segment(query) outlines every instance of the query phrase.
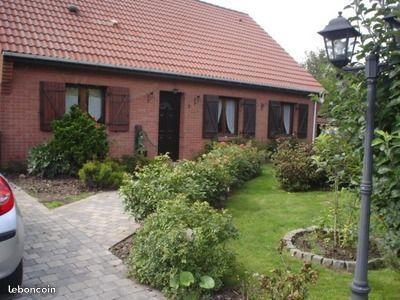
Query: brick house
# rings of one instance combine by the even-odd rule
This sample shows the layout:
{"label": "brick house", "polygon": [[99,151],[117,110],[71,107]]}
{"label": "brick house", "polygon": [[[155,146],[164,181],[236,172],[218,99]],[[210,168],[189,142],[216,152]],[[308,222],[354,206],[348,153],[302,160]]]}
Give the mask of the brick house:
{"label": "brick house", "polygon": [[190,158],[201,150],[205,142],[211,139],[224,139],[241,135],[263,140],[272,139],[281,134],[294,134],[310,143],[315,133],[316,106],[310,99],[310,94],[321,92],[321,87],[310,74],[301,67],[260,27],[247,14],[195,0],[139,0],[91,1],[75,0],[73,6],[69,0],[3,0],[1,7],[0,39],[1,49],[1,90],[0,107],[1,163],[24,160],[30,147],[46,141],[51,135],[51,121],[67,112],[72,104],[77,104],[97,120],[106,124],[110,143],[110,155],[115,156],[133,153],[135,145],[135,127],[140,126],[147,135],[146,147],[150,155],[167,152],[174,158]]}

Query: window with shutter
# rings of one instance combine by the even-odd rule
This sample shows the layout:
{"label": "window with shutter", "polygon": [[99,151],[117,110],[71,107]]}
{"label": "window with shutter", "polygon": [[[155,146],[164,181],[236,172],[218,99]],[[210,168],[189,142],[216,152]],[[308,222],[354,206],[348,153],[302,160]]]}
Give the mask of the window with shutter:
{"label": "window with shutter", "polygon": [[243,132],[244,136],[249,137],[255,137],[256,121],[256,100],[254,99],[244,99],[243,121]]}
{"label": "window with shutter", "polygon": [[274,101],[270,101],[269,105],[268,124],[268,138],[272,139],[280,136],[291,135],[293,132],[293,123],[294,107],[293,103],[280,102]]}
{"label": "window with shutter", "polygon": [[52,82],[40,82],[40,127],[42,131],[51,131],[52,127],[52,121],[62,116],[65,112],[65,97],[66,91],[64,83]]}
{"label": "window with shutter", "polygon": [[120,132],[129,131],[130,100],[129,88],[117,87],[107,87],[107,99],[109,107],[109,113],[108,124],[111,131],[116,131]]}
{"label": "window with shutter", "polygon": [[304,139],[307,138],[308,122],[308,109],[309,109],[308,105],[304,104],[300,104],[299,107],[298,127],[298,138]]}
{"label": "window with shutter", "polygon": [[219,97],[214,95],[204,95],[203,108],[203,138],[212,138],[217,137],[218,133],[218,119],[219,101]]}

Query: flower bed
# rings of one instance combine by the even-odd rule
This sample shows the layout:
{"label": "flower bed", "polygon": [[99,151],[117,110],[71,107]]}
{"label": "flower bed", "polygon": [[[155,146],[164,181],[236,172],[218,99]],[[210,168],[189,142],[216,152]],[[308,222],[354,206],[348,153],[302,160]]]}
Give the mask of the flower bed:
{"label": "flower bed", "polygon": [[[286,249],[290,252],[291,255],[295,257],[303,260],[307,262],[318,264],[331,269],[352,272],[354,272],[355,266],[355,260],[340,259],[336,259],[332,257],[325,257],[321,255],[310,252],[299,248],[302,248],[297,245],[298,239],[302,236],[309,234],[314,233],[318,230],[319,227],[313,226],[303,229],[297,229],[289,232],[283,237],[282,241],[285,245]],[[368,265],[370,269],[376,269],[382,267],[384,261],[379,257],[377,257],[376,253],[370,253],[373,254],[373,258],[369,260]]]}

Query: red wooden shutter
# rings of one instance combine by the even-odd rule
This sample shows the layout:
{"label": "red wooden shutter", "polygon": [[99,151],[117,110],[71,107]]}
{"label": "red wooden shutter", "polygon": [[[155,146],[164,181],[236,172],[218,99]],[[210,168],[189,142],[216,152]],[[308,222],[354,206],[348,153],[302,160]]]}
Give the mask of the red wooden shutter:
{"label": "red wooden shutter", "polygon": [[218,115],[219,97],[214,95],[204,95],[203,110],[203,138],[213,138],[217,136],[218,134]]}
{"label": "red wooden shutter", "polygon": [[129,88],[117,87],[108,87],[107,90],[107,95],[106,95],[109,106],[108,107],[109,114],[108,121],[108,125],[111,131],[122,132],[130,131],[129,130],[130,106],[130,101]]}
{"label": "red wooden shutter", "polygon": [[40,127],[42,131],[51,131],[52,127],[52,121],[62,116],[65,112],[65,97],[66,91],[64,83],[54,82],[40,82]]}
{"label": "red wooden shutter", "polygon": [[308,105],[304,104],[300,104],[299,106],[298,125],[298,130],[297,135],[298,133],[298,138],[304,139],[307,138],[308,124]]}
{"label": "red wooden shutter", "polygon": [[255,137],[256,123],[256,100],[254,99],[244,99],[243,122],[243,134],[247,137]]}

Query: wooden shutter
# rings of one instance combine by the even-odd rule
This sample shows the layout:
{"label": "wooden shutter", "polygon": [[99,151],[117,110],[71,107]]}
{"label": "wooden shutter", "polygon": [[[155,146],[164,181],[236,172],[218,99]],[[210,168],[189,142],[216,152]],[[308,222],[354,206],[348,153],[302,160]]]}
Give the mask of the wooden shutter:
{"label": "wooden shutter", "polygon": [[308,105],[304,104],[300,104],[299,106],[298,125],[298,138],[304,139],[307,138],[308,124],[308,109],[309,109]]}
{"label": "wooden shutter", "polygon": [[243,134],[247,137],[255,137],[256,121],[256,100],[254,99],[244,99],[243,122]]}
{"label": "wooden shutter", "polygon": [[65,97],[66,91],[64,83],[52,82],[40,82],[40,127],[42,131],[51,131],[52,127],[52,121],[62,116],[65,112]]}
{"label": "wooden shutter", "polygon": [[275,138],[280,132],[280,131],[282,120],[281,116],[282,112],[281,107],[281,102],[271,101],[269,103],[268,125],[268,138]]}
{"label": "wooden shutter", "polygon": [[108,109],[109,113],[108,118],[108,124],[110,131],[123,132],[129,131],[130,102],[129,88],[117,87],[107,87],[107,91],[106,96],[108,104]]}
{"label": "wooden shutter", "polygon": [[204,95],[203,110],[203,138],[213,138],[217,136],[218,134],[218,113],[219,97],[214,95]]}

